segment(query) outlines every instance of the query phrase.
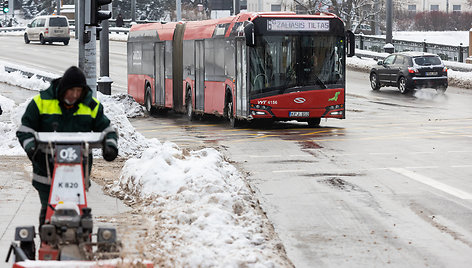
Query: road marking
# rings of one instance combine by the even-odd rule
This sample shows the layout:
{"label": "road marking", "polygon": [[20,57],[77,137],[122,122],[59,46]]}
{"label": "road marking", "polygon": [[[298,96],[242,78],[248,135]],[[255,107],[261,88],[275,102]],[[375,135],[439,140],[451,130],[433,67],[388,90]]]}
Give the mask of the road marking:
{"label": "road marking", "polygon": [[250,158],[264,158],[268,157],[273,158],[279,158],[282,156],[280,155],[249,155]]}
{"label": "road marking", "polygon": [[274,173],[294,173],[301,172],[305,172],[305,170],[280,170],[278,171],[271,171]]}
{"label": "road marking", "polygon": [[465,168],[463,167],[467,168],[472,167],[472,165],[454,165],[450,167],[457,168]]}
{"label": "road marking", "polygon": [[431,154],[434,152],[410,152],[407,154]]}
{"label": "road marking", "polygon": [[437,181],[425,176],[413,172],[405,169],[403,168],[390,168],[390,171],[391,170],[398,173],[417,181],[437,189],[457,197],[463,199],[468,199],[468,200],[472,199],[472,194],[463,191],[453,187]]}
{"label": "road marking", "polygon": [[428,169],[439,168],[439,166],[408,166],[410,167],[406,167],[404,168],[411,169]]}

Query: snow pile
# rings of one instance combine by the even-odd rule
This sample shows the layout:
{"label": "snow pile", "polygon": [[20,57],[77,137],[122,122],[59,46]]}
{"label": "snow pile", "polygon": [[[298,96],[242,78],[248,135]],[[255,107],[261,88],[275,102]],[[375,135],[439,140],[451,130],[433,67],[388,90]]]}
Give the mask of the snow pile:
{"label": "snow pile", "polygon": [[[104,114],[110,119],[112,126],[118,130],[119,140],[118,139],[119,156],[127,158],[134,156],[139,157],[144,149],[148,148],[149,140],[145,138],[142,134],[136,131],[127,118],[130,117],[143,116],[143,109],[133,100],[131,96],[124,94],[109,96],[104,95],[99,92],[97,92],[98,98],[102,103],[104,107]],[[93,152],[95,157],[101,157],[101,150],[97,150]]]}
{"label": "snow pile", "polygon": [[172,143],[156,144],[144,151],[141,158],[129,159],[125,164],[119,180],[110,190],[128,201],[149,203],[145,212],[159,224],[159,232],[149,233],[159,245],[147,248],[146,252],[165,257],[167,261],[159,264],[164,266],[193,267],[208,267],[249,266],[258,265],[269,267],[280,265],[278,257],[274,254],[274,248],[268,246],[270,241],[262,227],[266,219],[253,211],[258,204],[252,197],[251,192],[235,168],[226,162],[215,149],[206,149],[185,153]]}
{"label": "snow pile", "polygon": [[8,155],[18,155],[25,154],[16,137],[16,131],[18,128],[18,123],[11,123],[11,118],[14,118],[16,113],[17,107],[13,101],[0,95],[0,105],[4,113],[1,115],[2,119],[9,119],[4,121],[4,120],[0,121],[0,150],[1,154]]}
{"label": "snow pile", "polygon": [[[404,40],[420,42],[424,42],[438,44],[458,46],[462,43],[463,45],[467,46],[469,38],[469,31],[394,31],[392,34],[394,40]],[[385,38],[385,35],[379,36]],[[444,37],[447,36],[447,38]]]}
{"label": "snow pile", "polygon": [[[10,73],[6,72],[4,68],[5,68],[5,64],[1,62],[0,63],[0,82],[6,83],[12,85],[21,87],[33,90],[38,90],[38,91],[46,89],[49,85],[49,82],[46,82],[40,78],[39,78],[35,75],[29,79],[25,79],[24,75],[20,72],[18,71]],[[10,63],[8,66],[13,67]]]}
{"label": "snow pile", "polygon": [[449,68],[448,73],[448,81],[449,85],[452,85],[464,88],[467,88],[472,89],[472,72],[463,72],[455,71]]}

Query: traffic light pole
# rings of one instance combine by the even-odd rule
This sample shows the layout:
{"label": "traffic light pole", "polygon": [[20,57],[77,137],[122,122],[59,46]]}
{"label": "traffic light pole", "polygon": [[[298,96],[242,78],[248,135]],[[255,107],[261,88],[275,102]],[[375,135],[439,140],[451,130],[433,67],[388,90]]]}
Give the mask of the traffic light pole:
{"label": "traffic light pole", "polygon": [[[97,86],[96,53],[97,55],[96,46],[96,37],[97,26],[99,26],[101,21],[107,21],[111,16],[111,11],[101,11],[102,6],[110,4],[112,0],[79,0],[79,17],[79,62],[79,67],[85,74],[87,83],[92,90],[93,96],[97,97]],[[108,26],[105,34],[107,34],[106,41],[107,48],[103,49],[108,56]],[[107,57],[106,67],[102,67],[108,74],[108,59]]]}
{"label": "traffic light pole", "polygon": [[[109,76],[109,20],[104,20],[101,24],[102,29],[100,32],[100,76],[98,80],[98,91],[106,95],[111,95],[111,85],[113,81]],[[109,6],[111,5],[105,5],[102,10],[106,11],[110,9]]]}
{"label": "traffic light pole", "polygon": [[96,64],[96,26],[85,26],[85,31],[86,39],[91,39],[85,43],[84,52],[85,57],[84,68],[84,72],[86,77],[87,83],[92,90],[94,98],[97,96],[97,87]]}
{"label": "traffic light pole", "polygon": [[76,30],[75,32],[77,36],[77,38],[79,42],[78,51],[78,67],[83,71],[85,70],[84,66],[85,60],[85,56],[84,52],[85,50],[84,33],[85,27],[84,23],[85,15],[85,8],[84,1],[80,0],[76,0],[77,5],[78,4],[76,16],[75,15],[76,23],[75,21],[76,26]]}

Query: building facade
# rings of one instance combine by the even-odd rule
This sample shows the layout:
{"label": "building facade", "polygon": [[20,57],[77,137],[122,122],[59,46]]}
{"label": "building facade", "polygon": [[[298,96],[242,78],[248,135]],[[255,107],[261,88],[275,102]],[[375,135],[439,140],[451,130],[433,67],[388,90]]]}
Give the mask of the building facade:
{"label": "building facade", "polygon": [[403,0],[401,5],[401,9],[407,10],[411,12],[424,12],[439,11],[448,13],[455,12],[472,12],[472,7],[469,5],[467,0]]}
{"label": "building facade", "polygon": [[[467,0],[393,0],[395,8],[405,10],[412,12],[419,12],[440,11],[449,13],[454,12],[472,12],[472,6],[469,5]],[[303,13],[303,7],[296,3],[305,3],[308,1],[280,0],[247,0],[247,10],[252,12],[263,11],[294,11]],[[380,0],[383,6],[387,0]],[[323,10],[328,7],[321,7],[318,9]],[[375,0],[371,2],[376,2]]]}

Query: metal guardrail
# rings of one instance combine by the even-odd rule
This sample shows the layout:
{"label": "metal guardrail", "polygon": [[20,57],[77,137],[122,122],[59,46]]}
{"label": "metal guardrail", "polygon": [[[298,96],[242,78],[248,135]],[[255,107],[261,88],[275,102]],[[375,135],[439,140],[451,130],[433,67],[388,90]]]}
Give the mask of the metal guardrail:
{"label": "metal guardrail", "polygon": [[[393,44],[396,52],[410,51],[414,51],[427,52],[436,54],[441,57],[441,59],[450,61],[465,62],[465,60],[469,54],[469,47],[463,45],[455,46],[438,44],[423,42],[410,41],[404,40],[392,39]],[[384,52],[383,48],[386,42],[385,38],[376,36],[360,35],[356,35],[356,48],[358,49],[371,51],[378,52]]]}
{"label": "metal guardrail", "polygon": [[38,74],[26,71],[19,68],[8,66],[4,66],[4,70],[9,73],[14,72],[19,72],[23,75],[29,78],[35,76],[47,82],[50,82],[56,78],[58,77],[55,77],[43,75]]}
{"label": "metal guardrail", "polygon": [[[0,30],[0,32],[11,32],[24,31],[26,27],[1,27]],[[129,28],[119,27],[110,27],[109,30],[109,32],[114,33],[125,33],[125,34],[129,33]],[[74,26],[70,26],[70,31],[73,32],[75,31],[75,27]]]}

